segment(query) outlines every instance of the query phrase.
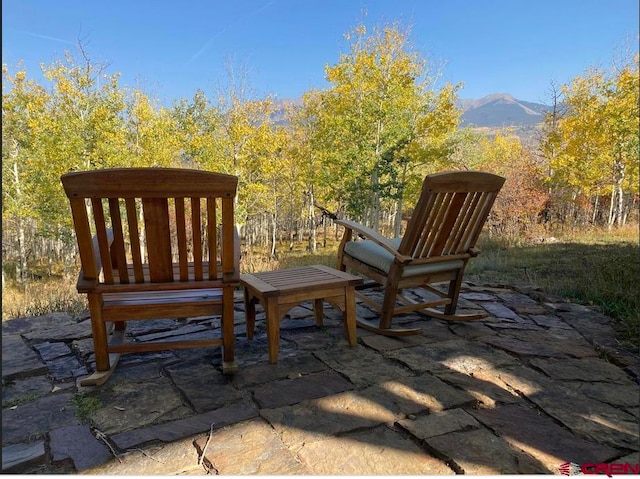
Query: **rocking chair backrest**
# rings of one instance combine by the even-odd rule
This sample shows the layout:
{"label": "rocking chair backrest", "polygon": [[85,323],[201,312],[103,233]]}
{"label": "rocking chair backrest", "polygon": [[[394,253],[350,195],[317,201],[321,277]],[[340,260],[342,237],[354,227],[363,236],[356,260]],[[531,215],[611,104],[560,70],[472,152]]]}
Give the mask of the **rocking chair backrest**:
{"label": "rocking chair backrest", "polygon": [[239,273],[236,262],[234,219],[234,201],[238,179],[234,176],[196,170],[164,168],[123,168],[70,173],[62,177],[63,186],[70,201],[85,281],[110,285],[150,283],[191,282],[237,280]]}
{"label": "rocking chair backrest", "polygon": [[462,171],[458,172],[448,172],[429,175],[424,180],[420,197],[409,222],[399,248],[399,253],[416,258],[427,258],[461,254],[468,254],[475,245],[499,191],[504,183],[505,178],[490,173],[474,171]]}

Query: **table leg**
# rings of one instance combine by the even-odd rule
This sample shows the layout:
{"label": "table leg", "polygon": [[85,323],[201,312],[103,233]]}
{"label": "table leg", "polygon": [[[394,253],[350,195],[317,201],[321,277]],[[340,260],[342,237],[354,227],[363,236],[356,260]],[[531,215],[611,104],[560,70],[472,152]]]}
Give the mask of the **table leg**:
{"label": "table leg", "polygon": [[324,299],[320,298],[314,300],[314,310],[315,322],[316,326],[323,326],[324,315],[323,310],[323,300]]}
{"label": "table leg", "polygon": [[280,318],[279,314],[278,298],[264,298],[264,305],[266,316],[269,353],[269,363],[276,364],[278,359],[279,347],[279,326]]}
{"label": "table leg", "polygon": [[343,314],[343,317],[346,335],[347,335],[348,343],[351,347],[355,347],[357,343],[356,327],[355,294],[355,288],[352,286],[345,288],[345,306]]}
{"label": "table leg", "polygon": [[255,302],[252,295],[250,293],[249,288],[245,287],[244,290],[244,305],[245,309],[246,331],[248,339],[253,339],[255,328]]}

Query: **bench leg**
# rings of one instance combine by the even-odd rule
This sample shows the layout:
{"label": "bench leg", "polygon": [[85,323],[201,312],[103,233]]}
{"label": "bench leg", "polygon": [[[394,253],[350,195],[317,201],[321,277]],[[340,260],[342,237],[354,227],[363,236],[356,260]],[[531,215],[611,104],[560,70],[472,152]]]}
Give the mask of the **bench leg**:
{"label": "bench leg", "polygon": [[233,303],[234,289],[231,287],[225,287],[223,290],[223,302],[222,325],[223,357],[222,369],[224,374],[232,374],[236,372],[238,368],[235,361],[235,357],[234,302]]}
{"label": "bench leg", "polygon": [[88,294],[88,301],[91,318],[91,323],[96,365],[96,371],[108,371],[110,368],[109,355],[107,351],[108,339],[106,325],[103,320],[102,309],[102,296],[95,294]]}

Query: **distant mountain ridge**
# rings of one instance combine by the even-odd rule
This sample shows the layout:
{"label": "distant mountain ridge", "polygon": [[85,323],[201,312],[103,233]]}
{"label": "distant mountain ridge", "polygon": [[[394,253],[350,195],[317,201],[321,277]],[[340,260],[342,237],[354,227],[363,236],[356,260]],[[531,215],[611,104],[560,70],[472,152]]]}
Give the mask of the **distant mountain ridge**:
{"label": "distant mountain ridge", "polygon": [[463,111],[462,120],[462,126],[488,127],[492,128],[512,126],[529,126],[541,123],[544,119],[545,115],[551,109],[547,105],[519,100],[507,93],[496,93],[477,99],[460,99],[457,106]]}
{"label": "distant mountain ridge", "polygon": [[[462,111],[462,126],[492,128],[515,127],[530,127],[540,124],[544,119],[546,113],[550,111],[551,107],[543,104],[519,100],[507,93],[496,93],[477,99],[459,99],[457,105]],[[286,124],[286,119],[284,108],[285,104],[301,105],[301,99],[287,99],[276,100],[277,109],[272,115],[272,120],[277,124]]]}

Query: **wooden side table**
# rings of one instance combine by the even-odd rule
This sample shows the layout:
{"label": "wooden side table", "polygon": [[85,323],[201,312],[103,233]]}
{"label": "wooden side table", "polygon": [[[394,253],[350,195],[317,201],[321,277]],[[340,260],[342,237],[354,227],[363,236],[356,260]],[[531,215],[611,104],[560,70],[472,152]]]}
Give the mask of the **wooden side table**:
{"label": "wooden side table", "polygon": [[362,278],[322,265],[313,265],[252,274],[244,274],[240,276],[244,289],[247,337],[253,339],[255,324],[255,306],[259,301],[265,309],[269,350],[269,363],[276,364],[278,358],[280,321],[289,310],[307,300],[313,300],[315,321],[317,326],[323,325],[323,299],[342,312],[347,339],[351,348],[356,346],[355,286],[363,282]]}

